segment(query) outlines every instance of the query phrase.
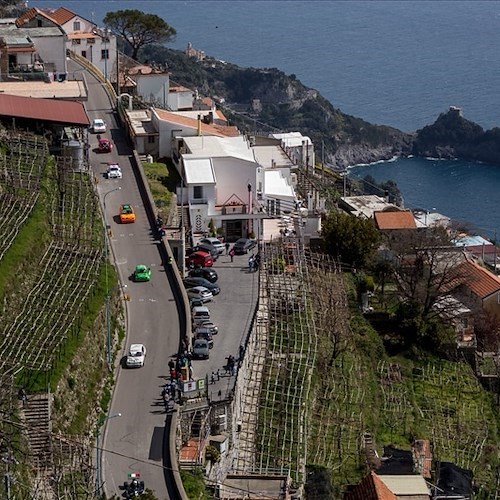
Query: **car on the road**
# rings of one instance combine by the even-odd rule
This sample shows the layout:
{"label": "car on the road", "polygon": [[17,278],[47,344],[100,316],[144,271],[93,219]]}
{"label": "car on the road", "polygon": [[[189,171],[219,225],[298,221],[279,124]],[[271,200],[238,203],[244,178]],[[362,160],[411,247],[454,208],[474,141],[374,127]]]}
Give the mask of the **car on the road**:
{"label": "car on the road", "polygon": [[212,334],[209,329],[203,328],[204,327],[198,327],[194,333],[195,339],[195,340],[200,339],[204,339],[208,341],[209,345],[209,349],[212,349],[214,345]]}
{"label": "car on the road", "polygon": [[146,354],[146,347],[142,344],[132,344],[127,355],[126,361],[126,365],[128,368],[143,367],[144,365]]}
{"label": "car on the road", "polygon": [[105,133],[106,131],[106,124],[103,119],[99,118],[97,118],[92,121],[92,132],[96,134]]}
{"label": "car on the road", "polygon": [[209,352],[210,350],[209,343],[206,339],[200,338],[195,340],[193,344],[192,353],[194,359],[209,359]]}
{"label": "car on the road", "polygon": [[211,321],[207,320],[202,322],[197,326],[196,325],[195,330],[196,332],[197,328],[204,328],[209,329],[213,336],[214,335],[218,334],[218,326],[216,325]]}
{"label": "car on the road", "polygon": [[122,171],[119,165],[118,164],[110,163],[108,166],[107,170],[106,175],[108,179],[112,179],[116,178],[117,179],[122,179]]}
{"label": "car on the road", "polygon": [[130,499],[142,496],[145,490],[145,486],[144,481],[140,480],[140,473],[129,473],[128,477],[129,481],[124,482],[123,488],[124,494],[125,499]]}
{"label": "car on the road", "polygon": [[256,240],[245,238],[240,238],[235,242],[233,247],[235,254],[240,255],[245,254],[249,251],[256,247],[257,243]]}
{"label": "car on the road", "polygon": [[205,244],[212,245],[218,252],[220,256],[225,250],[225,246],[218,238],[212,237],[207,237],[199,240],[199,244]]}
{"label": "car on the road", "polygon": [[183,282],[186,288],[190,288],[200,286],[204,287],[211,291],[212,295],[218,295],[220,292],[220,288],[217,284],[212,283],[204,278],[198,277],[188,277],[184,278]]}
{"label": "car on the road", "polygon": [[100,138],[98,142],[98,152],[101,153],[108,153],[112,151],[113,145],[111,141],[109,139],[105,138]]}
{"label": "car on the road", "polygon": [[195,267],[197,268],[190,269],[188,273],[188,277],[200,277],[205,279],[214,284],[218,279],[218,274],[214,269],[205,267]]}
{"label": "car on the road", "polygon": [[132,206],[129,204],[122,204],[120,207],[120,213],[119,217],[122,224],[129,223],[134,223],[136,218],[135,213]]}
{"label": "car on the road", "polygon": [[194,286],[196,287],[188,288],[186,291],[189,298],[196,298],[202,300],[203,302],[207,302],[212,300],[213,299],[213,295],[211,291],[206,288],[202,286]]}
{"label": "car on the road", "polygon": [[151,268],[146,266],[147,265],[140,264],[135,267],[135,269],[133,275],[133,281],[138,282],[145,282],[150,281],[151,277]]}

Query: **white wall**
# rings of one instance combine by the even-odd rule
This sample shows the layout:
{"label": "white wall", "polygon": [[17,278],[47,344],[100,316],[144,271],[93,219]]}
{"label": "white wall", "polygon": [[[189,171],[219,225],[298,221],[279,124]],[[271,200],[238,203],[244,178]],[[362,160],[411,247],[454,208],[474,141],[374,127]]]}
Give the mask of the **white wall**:
{"label": "white wall", "polygon": [[66,36],[61,33],[61,36],[43,36],[37,37],[29,35],[35,46],[36,50],[42,59],[44,63],[53,63],[55,66],[55,71],[59,73],[67,73],[66,46]]}
{"label": "white wall", "polygon": [[184,91],[180,92],[169,92],[168,96],[168,100],[167,104],[168,108],[174,111],[186,109],[192,109],[193,103],[193,95],[192,91]]}
{"label": "white wall", "polygon": [[168,73],[163,73],[159,74],[140,75],[142,74],[132,75],[137,84],[137,93],[147,102],[162,108],[166,108],[168,103],[169,81],[169,77]]}
{"label": "white wall", "polygon": [[248,202],[248,184],[252,184],[252,197],[254,197],[257,187],[257,163],[247,161],[234,158],[212,158],[216,181],[216,202],[219,206],[225,202],[234,194],[240,198],[246,205]]}

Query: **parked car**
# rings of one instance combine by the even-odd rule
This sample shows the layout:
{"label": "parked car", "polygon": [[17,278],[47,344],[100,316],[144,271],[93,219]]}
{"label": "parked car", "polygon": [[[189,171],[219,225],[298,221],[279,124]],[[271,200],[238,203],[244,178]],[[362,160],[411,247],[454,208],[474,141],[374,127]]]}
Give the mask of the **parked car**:
{"label": "parked car", "polygon": [[216,336],[219,332],[219,327],[214,323],[208,320],[204,321],[202,321],[199,325],[195,326],[195,332],[197,328],[207,328],[209,329],[211,334]]}
{"label": "parked car", "polygon": [[191,310],[195,307],[204,305],[203,301],[197,298],[193,297],[189,298],[189,299]]}
{"label": "parked car", "polygon": [[194,359],[209,359],[209,349],[210,351],[209,342],[205,339],[201,338],[195,340],[193,344],[192,354]]}
{"label": "parked car", "polygon": [[124,204],[120,206],[120,213],[119,217],[121,223],[134,223],[135,221],[135,214],[133,208],[130,204]]}
{"label": "parked car", "polygon": [[207,237],[199,240],[199,244],[207,244],[211,245],[217,250],[219,255],[220,255],[225,252],[225,247],[223,243],[217,238],[213,237]]}
{"label": "parked car", "polygon": [[144,365],[146,354],[146,347],[142,344],[132,344],[127,355],[126,362],[126,366],[130,368],[139,367],[143,367]]}
{"label": "parked car", "polygon": [[105,138],[100,138],[98,142],[98,152],[101,153],[107,153],[111,152],[113,147],[112,143],[109,139]]}
{"label": "parked car", "polygon": [[189,255],[191,253],[198,251],[204,251],[210,254],[215,262],[219,256],[219,253],[217,249],[212,245],[204,243],[199,243],[201,244],[198,244],[192,248],[187,250],[187,254]]}
{"label": "parked car", "polygon": [[196,306],[192,308],[192,319],[194,327],[199,326],[204,322],[210,320],[210,312],[207,306]]}
{"label": "parked car", "polygon": [[200,324],[200,325],[195,327],[195,332],[196,332],[198,328],[204,328],[208,329],[211,333],[213,335],[219,334],[218,333],[218,328],[213,322],[209,321],[205,321]]}
{"label": "parked car", "polygon": [[186,258],[186,262],[187,266],[193,265],[194,266],[206,267],[210,267],[214,265],[214,260],[210,254],[210,253],[203,251],[195,251]]}
{"label": "parked car", "polygon": [[209,349],[213,349],[214,343],[212,335],[209,329],[203,328],[202,329],[201,327],[196,329],[195,334],[195,340],[198,339],[204,339],[208,341],[209,345]]}
{"label": "parked car", "polygon": [[235,242],[233,247],[234,249],[235,254],[241,255],[246,253],[256,247],[257,243],[256,240],[249,239],[245,238],[240,238]]}
{"label": "parked car", "polygon": [[108,164],[108,166],[106,174],[108,179],[114,179],[112,178],[122,179],[122,173],[121,169],[118,164]]}
{"label": "parked car", "polygon": [[106,124],[103,119],[99,118],[97,118],[92,121],[92,132],[96,134],[105,133],[106,131]]}
{"label": "parked car", "polygon": [[197,267],[192,269],[188,272],[189,277],[200,277],[205,279],[212,283],[214,283],[218,280],[218,276],[216,271],[215,270],[211,268],[201,267]]}
{"label": "parked car", "polygon": [[211,291],[213,295],[217,295],[221,292],[219,286],[203,278],[199,277],[188,277],[183,280],[184,285],[188,288],[200,286],[204,287]]}
{"label": "parked car", "polygon": [[189,288],[186,290],[189,298],[196,298],[202,300],[203,302],[207,302],[212,300],[213,299],[213,295],[211,291],[206,288],[202,286],[194,286],[196,287]]}
{"label": "parked car", "polygon": [[133,277],[133,281],[138,282],[145,282],[150,281],[151,277],[151,268],[141,264],[136,266],[134,272]]}

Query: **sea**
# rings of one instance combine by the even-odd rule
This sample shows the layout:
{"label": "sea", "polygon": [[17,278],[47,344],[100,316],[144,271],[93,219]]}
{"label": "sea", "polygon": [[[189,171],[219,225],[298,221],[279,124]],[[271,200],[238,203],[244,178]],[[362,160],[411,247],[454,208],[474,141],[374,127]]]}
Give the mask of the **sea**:
{"label": "sea", "polygon": [[[491,1],[401,0],[352,0],[340,1],[318,0],[216,0],[185,1],[171,0],[109,0],[105,2],[92,0],[29,0],[29,6],[54,7],[64,6],[99,25],[107,12],[125,9],[136,9],[160,16],[176,29],[177,35],[170,47],[183,50],[190,43],[210,56],[246,67],[277,68],[300,79],[305,85],[316,89],[336,107],[345,113],[362,118],[372,123],[389,125],[409,133],[431,123],[452,105],[462,108],[464,117],[487,129],[500,126],[500,51],[500,2]],[[500,229],[500,167],[469,162],[411,158],[348,169],[350,176],[370,175],[378,181],[394,180],[402,192],[407,207],[438,211],[456,220],[467,221],[479,234],[492,236]]]}

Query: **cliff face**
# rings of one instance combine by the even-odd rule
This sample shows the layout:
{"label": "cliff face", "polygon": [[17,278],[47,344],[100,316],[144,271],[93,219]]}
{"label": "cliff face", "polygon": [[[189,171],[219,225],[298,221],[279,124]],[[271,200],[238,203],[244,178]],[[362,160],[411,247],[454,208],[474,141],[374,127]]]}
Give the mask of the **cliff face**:
{"label": "cliff face", "polygon": [[396,156],[429,156],[443,158],[461,158],[496,163],[500,163],[500,128],[485,132],[480,126],[463,118],[459,110],[453,109],[441,115],[433,125],[427,126],[413,134],[408,134],[391,127],[371,124],[361,119],[342,113],[316,91],[303,85],[294,75],[287,75],[275,68],[266,69],[244,68],[210,58],[200,61],[188,58],[183,52],[156,47],[147,54],[149,60],[168,61],[172,80],[193,89],[198,89],[203,95],[216,96],[224,99],[223,109],[227,117],[244,132],[255,133],[265,133],[279,131],[298,131],[310,137],[316,147],[318,160],[324,155],[325,162],[334,168],[342,169],[350,165],[386,160]]}
{"label": "cliff face", "polygon": [[465,160],[480,161],[496,164],[500,164],[500,127],[485,131],[478,125],[464,118],[458,108],[451,108],[448,112],[440,115],[434,124],[425,127],[417,132],[413,147],[413,153],[417,156],[435,157],[446,159],[460,158]]}

